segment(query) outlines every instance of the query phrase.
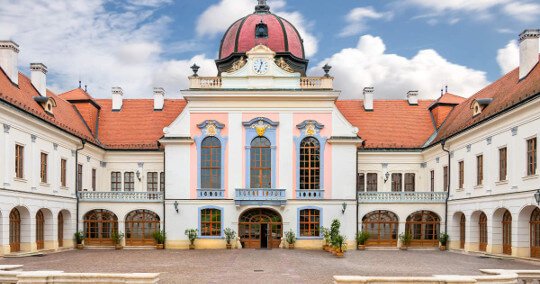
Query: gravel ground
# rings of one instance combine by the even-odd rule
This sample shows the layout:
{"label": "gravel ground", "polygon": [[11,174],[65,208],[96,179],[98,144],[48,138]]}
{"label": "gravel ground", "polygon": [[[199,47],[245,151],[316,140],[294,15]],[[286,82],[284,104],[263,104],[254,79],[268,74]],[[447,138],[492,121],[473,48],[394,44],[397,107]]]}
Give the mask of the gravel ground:
{"label": "gravel ground", "polygon": [[196,250],[192,251],[182,250],[167,250],[163,251],[153,250],[87,250],[80,251],[74,250],[40,256],[12,259],[0,258],[0,264],[22,264],[25,270],[62,270],[66,272],[94,272],[117,273],[142,272],[161,272],[162,283],[332,283],[332,275],[426,276],[441,274],[459,274],[466,275],[481,274],[478,270],[483,268],[502,269],[540,269],[540,263],[527,261],[481,257],[476,255],[426,250],[411,250],[407,251],[387,250],[349,251],[343,259],[338,259],[325,251],[289,250],[280,249],[266,250]]}

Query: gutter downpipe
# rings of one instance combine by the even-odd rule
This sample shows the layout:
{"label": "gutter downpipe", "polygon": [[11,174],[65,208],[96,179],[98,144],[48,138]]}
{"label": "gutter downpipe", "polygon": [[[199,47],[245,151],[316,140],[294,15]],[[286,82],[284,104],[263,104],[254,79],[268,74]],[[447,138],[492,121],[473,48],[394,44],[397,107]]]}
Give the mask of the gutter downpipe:
{"label": "gutter downpipe", "polygon": [[448,203],[450,194],[450,190],[451,186],[450,185],[451,179],[450,175],[451,171],[451,155],[449,150],[445,148],[446,143],[446,139],[445,139],[441,141],[441,146],[443,151],[447,153],[448,159],[448,169],[447,180],[448,178],[447,187],[447,194],[445,202],[445,233],[448,233],[447,229],[448,227]]}
{"label": "gutter downpipe", "polygon": [[[163,192],[163,199],[162,203],[163,217],[163,229],[162,227],[163,232],[166,232],[166,203],[165,205],[166,197],[166,183],[167,175],[165,174],[166,172],[166,168],[165,149],[163,152],[163,172],[164,178],[163,183],[164,181]],[[163,245],[164,247],[165,249],[166,247],[166,239]]]}
{"label": "gutter downpipe", "polygon": [[[356,195],[355,194],[356,206],[356,233],[358,236],[359,230],[359,202],[358,195],[359,191],[358,180],[358,171],[359,169],[358,164],[359,160],[359,156],[360,150],[359,152],[359,147],[357,147],[356,156],[356,164],[355,183],[356,187],[355,191]],[[365,145],[365,141],[362,141],[361,147],[363,147]],[[356,247],[357,251],[358,249],[358,244]]]}
{"label": "gutter downpipe", "polygon": [[79,197],[79,193],[78,186],[79,182],[78,167],[78,157],[79,151],[84,149],[87,142],[87,140],[85,139],[81,139],[82,146],[81,148],[77,148],[75,152],[75,183],[76,203],[76,232],[79,232],[79,201],[80,203]]}

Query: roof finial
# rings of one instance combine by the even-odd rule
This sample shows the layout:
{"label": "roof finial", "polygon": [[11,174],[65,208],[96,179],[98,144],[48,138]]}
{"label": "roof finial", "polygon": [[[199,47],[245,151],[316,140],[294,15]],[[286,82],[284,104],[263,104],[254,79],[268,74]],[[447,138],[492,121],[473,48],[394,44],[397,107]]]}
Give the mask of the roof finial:
{"label": "roof finial", "polygon": [[78,81],[79,85],[79,88],[81,88],[81,80]]}
{"label": "roof finial", "polygon": [[267,1],[265,0],[258,0],[258,3],[256,7],[255,8],[255,12],[258,13],[269,13],[270,8],[267,4]]}
{"label": "roof finial", "polygon": [[84,91],[87,92],[87,85],[84,86]]}
{"label": "roof finial", "polygon": [[448,93],[448,85],[446,85],[445,88],[445,93]]}

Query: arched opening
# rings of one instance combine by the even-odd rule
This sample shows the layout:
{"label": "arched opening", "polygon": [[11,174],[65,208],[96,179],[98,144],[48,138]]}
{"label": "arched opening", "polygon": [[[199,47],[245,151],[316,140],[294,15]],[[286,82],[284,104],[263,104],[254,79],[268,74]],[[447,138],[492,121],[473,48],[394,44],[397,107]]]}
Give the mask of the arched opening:
{"label": "arched opening", "polygon": [[45,235],[44,231],[45,229],[45,218],[42,210],[38,210],[36,214],[36,245],[38,250],[40,250],[44,249]]}
{"label": "arched opening", "polygon": [[372,246],[396,246],[397,244],[398,226],[399,222],[396,214],[390,211],[382,210],[376,210],[378,211],[373,211],[365,215],[362,219],[362,225],[363,231],[369,232],[370,236],[365,245]]}
{"label": "arched opening", "polygon": [[459,233],[460,231],[460,249],[464,249],[465,245],[465,241],[466,229],[465,230],[466,222],[465,214],[461,213],[460,222]]}
{"label": "arched opening", "polygon": [[531,257],[540,258],[540,210],[537,206],[537,208],[535,208],[531,214],[530,221],[530,243]]}
{"label": "arched opening", "polygon": [[85,240],[85,245],[113,245],[112,233],[118,230],[118,221],[117,216],[113,213],[107,210],[101,209],[97,209],[89,212],[85,214],[83,220],[84,224]]}
{"label": "arched opening", "polygon": [[421,210],[413,213],[407,217],[406,224],[406,230],[412,234],[411,246],[438,246],[438,239],[440,227],[440,218],[434,212]]}
{"label": "arched opening", "polygon": [[486,251],[488,241],[487,224],[487,215],[483,212],[482,212],[479,217],[478,225],[479,231],[479,251]]}
{"label": "arched opening", "polygon": [[281,215],[272,209],[262,208],[256,208],[252,209],[248,209],[241,214],[239,218],[239,229],[238,229],[241,245],[245,248],[279,248],[283,232],[283,228]]}
{"label": "arched opening", "polygon": [[13,254],[13,252],[17,252],[21,250],[21,218],[19,210],[15,208],[11,210],[9,217],[9,238],[10,250]]}
{"label": "arched opening", "polygon": [[260,136],[253,139],[251,143],[250,156],[250,188],[272,188],[271,173],[272,169],[271,150],[271,143],[266,137]]}
{"label": "arched opening", "polygon": [[127,214],[125,221],[125,227],[126,231],[125,235],[126,239],[126,245],[131,246],[136,246],[155,245],[155,242],[153,238],[153,233],[160,230],[160,219],[158,215],[154,212],[149,210],[144,210],[134,210]]}
{"label": "arched opening", "polygon": [[201,163],[200,167],[201,175],[201,188],[206,189],[220,189],[221,187],[221,143],[219,139],[213,136],[209,136],[204,139],[201,144]]}
{"label": "arched opening", "polygon": [[507,210],[506,210],[503,215],[502,222],[502,233],[503,253],[511,255],[512,253],[512,218],[511,213]]}
{"label": "arched opening", "polygon": [[312,137],[306,137],[300,142],[299,165],[300,174],[299,179],[300,189],[304,189],[313,190],[320,189],[320,143],[316,138]]}
{"label": "arched opening", "polygon": [[57,222],[58,226],[57,229],[57,233],[58,247],[63,247],[64,245],[64,241],[63,243],[64,237],[64,217],[62,212],[59,212],[57,218]]}

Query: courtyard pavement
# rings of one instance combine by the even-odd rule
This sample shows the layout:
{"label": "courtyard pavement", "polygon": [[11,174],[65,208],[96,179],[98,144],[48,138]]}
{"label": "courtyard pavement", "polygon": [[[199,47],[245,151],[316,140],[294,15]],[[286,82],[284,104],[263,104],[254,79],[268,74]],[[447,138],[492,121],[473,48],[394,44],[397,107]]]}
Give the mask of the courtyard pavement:
{"label": "courtyard pavement", "polygon": [[161,272],[161,283],[331,283],[334,275],[428,276],[436,274],[453,274],[472,275],[481,274],[478,270],[483,268],[502,269],[540,269],[540,263],[527,261],[491,258],[457,253],[426,250],[411,250],[407,251],[387,250],[348,251],[345,258],[339,259],[324,251],[290,250],[281,249],[265,250],[196,250],[192,251],[182,250],[123,250],[87,249],[82,251],[72,250],[47,255],[12,259],[0,258],[0,264],[22,264],[25,270],[62,270],[66,272],[92,272],[115,273],[146,272]]}

